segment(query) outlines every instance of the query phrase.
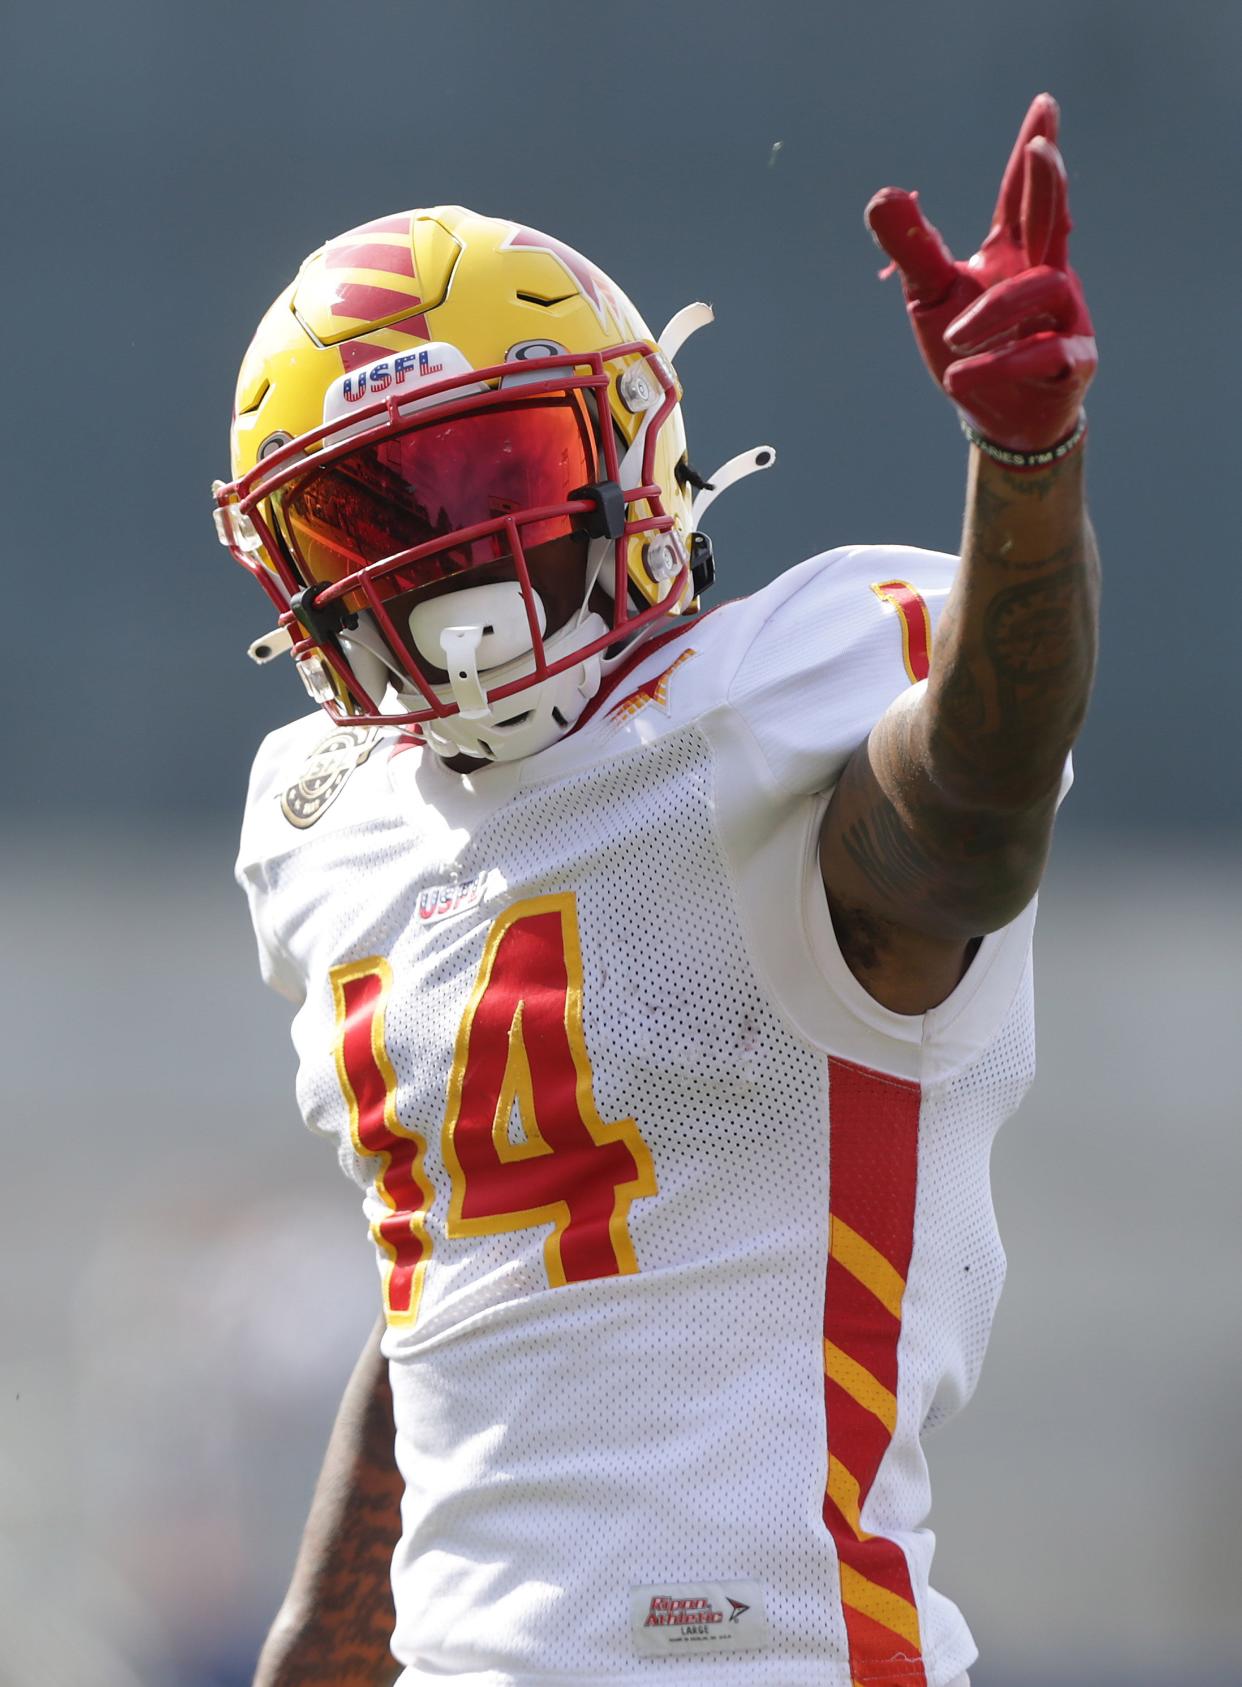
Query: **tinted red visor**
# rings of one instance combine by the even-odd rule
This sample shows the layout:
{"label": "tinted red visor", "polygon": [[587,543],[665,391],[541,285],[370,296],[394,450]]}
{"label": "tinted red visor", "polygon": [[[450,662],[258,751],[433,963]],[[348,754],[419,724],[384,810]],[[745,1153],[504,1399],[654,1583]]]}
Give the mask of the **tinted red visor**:
{"label": "tinted red visor", "polygon": [[[596,479],[596,444],[585,404],[575,391],[505,404],[430,423],[369,444],[304,477],[274,498],[285,535],[306,583],[338,582],[370,565],[440,539],[444,548],[379,575],[376,582],[381,598],[413,589],[509,555],[511,548],[504,528],[464,543],[454,536],[479,525],[570,501],[570,493]],[[570,533],[573,518],[562,515],[520,524],[523,550]]]}

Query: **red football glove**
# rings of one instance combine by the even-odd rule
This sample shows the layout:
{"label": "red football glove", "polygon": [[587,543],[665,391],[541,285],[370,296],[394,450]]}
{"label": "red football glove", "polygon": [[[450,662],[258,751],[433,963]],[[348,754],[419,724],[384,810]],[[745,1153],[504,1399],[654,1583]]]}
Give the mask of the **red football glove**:
{"label": "red football glove", "polygon": [[1097,366],[1096,345],[1080,282],[1068,263],[1069,218],[1065,165],[1055,143],[1060,109],[1049,94],[1040,94],[1029,108],[1004,174],[990,231],[979,251],[967,263],[955,262],[938,231],[924,219],[915,193],[885,187],[868,204],[865,217],[873,235],[901,275],[915,336],[931,373],[976,430],[998,445],[1023,453],[1043,451],[1072,435],[1079,421],[1083,397]]}

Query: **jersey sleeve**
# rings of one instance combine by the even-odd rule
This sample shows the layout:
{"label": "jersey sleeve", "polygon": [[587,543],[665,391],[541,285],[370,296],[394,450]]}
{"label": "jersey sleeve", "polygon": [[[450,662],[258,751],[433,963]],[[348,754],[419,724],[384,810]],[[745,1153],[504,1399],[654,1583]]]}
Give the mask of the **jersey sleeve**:
{"label": "jersey sleeve", "polygon": [[825,790],[835,783],[850,753],[866,737],[888,705],[909,686],[926,677],[934,635],[958,562],[951,555],[899,546],[855,546],[827,552],[790,571],[750,601],[760,620],[735,670],[728,694],[728,704],[744,718],[779,795],[789,797]]}
{"label": "jersey sleeve", "polygon": [[257,946],[261,976],[266,984],[298,1006],[305,999],[305,982],[298,967],[281,943],[273,916],[270,865],[281,844],[279,796],[287,781],[291,758],[303,751],[309,730],[321,727],[319,716],[311,716],[276,730],[263,741],[252,765],[234,877],[246,895]]}
{"label": "jersey sleeve", "polygon": [[[943,1003],[923,1015],[899,1015],[879,1004],[854,976],[839,948],[824,892],[816,842],[828,800],[849,756],[897,697],[915,698],[925,679],[935,633],[957,566],[952,556],[900,547],[853,547],[810,560],[749,601],[756,613],[742,634],[727,693],[728,709],[716,729],[729,766],[739,774],[722,782],[716,799],[741,912],[752,950],[785,1014],[809,1042],[839,1057],[922,1085],[942,1084],[977,1060],[999,1037],[1029,970],[1035,899],[1007,926],[985,936],[962,981]],[[770,802],[761,821],[756,816],[752,783],[740,775],[744,768],[755,770]],[[1068,761],[1059,794],[1063,799],[1073,775]]]}

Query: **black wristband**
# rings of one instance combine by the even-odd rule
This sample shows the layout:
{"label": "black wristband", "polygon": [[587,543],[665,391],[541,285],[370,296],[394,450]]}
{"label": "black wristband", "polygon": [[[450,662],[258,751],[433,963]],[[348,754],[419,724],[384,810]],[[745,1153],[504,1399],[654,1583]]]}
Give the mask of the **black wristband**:
{"label": "black wristband", "polygon": [[1017,469],[1027,469],[1047,467],[1059,462],[1078,448],[1084,439],[1087,429],[1086,414],[1082,412],[1072,433],[1054,446],[1035,452],[1020,452],[994,443],[978,432],[963,415],[960,419],[962,430],[969,442],[985,455],[1006,467]]}

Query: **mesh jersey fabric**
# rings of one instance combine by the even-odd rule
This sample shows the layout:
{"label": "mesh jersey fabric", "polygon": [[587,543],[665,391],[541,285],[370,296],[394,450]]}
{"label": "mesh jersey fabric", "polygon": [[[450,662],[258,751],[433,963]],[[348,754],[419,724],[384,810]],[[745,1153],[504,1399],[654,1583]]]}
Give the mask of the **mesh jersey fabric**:
{"label": "mesh jersey fabric", "polygon": [[[957,1607],[930,1588],[929,1489],[920,1435],[960,1407],[975,1385],[1004,1268],[987,1178],[991,1140],[1033,1075],[1030,944],[1033,909],[985,941],[957,992],[930,1015],[891,1015],[856,985],[836,948],[814,865],[814,840],[831,783],[881,712],[913,682],[910,640],[881,585],[899,580],[935,619],[952,577],[952,558],[860,546],[826,554],[640,651],[575,734],[537,756],[463,778],[384,734],[342,731],[327,741],[321,716],[273,734],[256,760],[239,861],[267,979],[294,1000],[299,1105],[363,1189],[389,1317],[386,1337],[405,1497],[393,1572],[402,1681],[519,1687],[655,1681],[946,1687],[977,1655]],[[678,1591],[718,1633],[649,1635]],[[748,1589],[730,1617],[713,1588]]]}

